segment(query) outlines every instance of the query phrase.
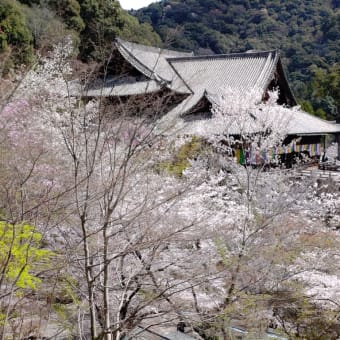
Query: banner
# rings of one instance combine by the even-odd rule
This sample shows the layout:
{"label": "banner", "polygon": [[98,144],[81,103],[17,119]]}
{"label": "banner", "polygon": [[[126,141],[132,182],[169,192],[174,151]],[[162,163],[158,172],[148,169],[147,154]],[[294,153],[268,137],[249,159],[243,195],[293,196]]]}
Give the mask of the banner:
{"label": "banner", "polygon": [[277,155],[287,154],[295,152],[298,153],[307,152],[310,157],[316,156],[320,156],[322,153],[322,148],[320,143],[312,144],[296,144],[296,142],[292,142],[291,144],[284,146],[279,146],[275,148],[272,148],[266,151],[262,151],[261,153],[257,150],[252,150],[248,148],[245,150],[239,148],[235,149],[235,156],[238,163],[242,165],[247,164],[253,164],[259,165],[265,163],[269,163],[275,159]]}

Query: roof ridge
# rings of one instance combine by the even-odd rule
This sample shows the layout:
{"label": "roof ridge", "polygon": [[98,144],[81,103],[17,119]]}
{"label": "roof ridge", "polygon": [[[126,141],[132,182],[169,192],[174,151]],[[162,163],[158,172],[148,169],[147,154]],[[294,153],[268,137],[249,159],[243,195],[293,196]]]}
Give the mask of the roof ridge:
{"label": "roof ridge", "polygon": [[280,58],[278,58],[277,63],[277,68],[280,73],[281,70],[283,78],[286,83],[289,92],[292,98],[295,105],[291,105],[294,106],[298,104],[298,103],[290,86],[288,80],[286,73],[283,67],[282,62]]}
{"label": "roof ridge", "polygon": [[274,61],[271,66],[272,67],[265,83],[264,84],[264,88],[267,89],[270,83],[274,77],[275,72],[277,68],[278,63],[280,59],[280,51],[278,50],[276,50],[276,52],[274,56]]}
{"label": "roof ridge", "polygon": [[169,49],[164,48],[160,47],[150,46],[133,42],[128,41],[117,37],[115,40],[117,42],[121,45],[122,45],[126,48],[124,45],[126,43],[133,45],[134,45],[137,47],[146,51],[152,51],[157,53],[172,54],[182,54],[188,56],[193,55],[193,53],[192,51],[188,52],[180,51]]}
{"label": "roof ridge", "polygon": [[269,56],[271,53],[275,58],[278,54],[279,56],[279,52],[277,49],[276,49],[265,51],[247,52],[235,53],[223,54],[201,55],[197,55],[185,57],[170,57],[166,58],[169,63],[173,62],[182,61],[200,60],[217,59],[235,58],[252,57],[250,58]]}
{"label": "roof ridge", "polygon": [[170,62],[166,59],[168,62],[168,63],[170,66],[174,71],[177,76],[181,79],[183,83],[189,90],[193,95],[194,93],[194,92],[189,85],[183,78],[179,72],[177,70],[172,64],[171,62]]}
{"label": "roof ridge", "polygon": [[[259,76],[257,80],[256,81],[255,85],[264,89],[266,89],[269,85],[274,75],[275,69],[279,58],[279,54],[277,52],[273,59],[272,54],[273,53],[269,53],[266,59],[265,63]],[[267,78],[266,75],[267,71],[268,73]],[[273,61],[272,63],[270,62]],[[263,86],[260,85],[262,84]]]}

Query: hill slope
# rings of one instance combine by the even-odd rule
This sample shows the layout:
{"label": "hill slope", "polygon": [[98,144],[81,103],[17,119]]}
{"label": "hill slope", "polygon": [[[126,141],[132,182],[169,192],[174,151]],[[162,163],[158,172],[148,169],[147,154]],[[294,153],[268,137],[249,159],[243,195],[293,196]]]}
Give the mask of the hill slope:
{"label": "hill slope", "polygon": [[150,44],[160,44],[160,37],[153,31],[151,26],[147,24],[140,24],[137,19],[121,9],[119,2],[115,0],[0,0],[0,67],[3,60],[7,63],[5,71],[18,64],[29,64],[34,57],[34,50],[49,48],[56,43],[63,37],[71,34],[78,43],[81,59],[86,61],[93,60],[99,60],[107,57],[106,49],[111,50],[113,39],[117,36],[127,39],[136,39],[139,43]]}

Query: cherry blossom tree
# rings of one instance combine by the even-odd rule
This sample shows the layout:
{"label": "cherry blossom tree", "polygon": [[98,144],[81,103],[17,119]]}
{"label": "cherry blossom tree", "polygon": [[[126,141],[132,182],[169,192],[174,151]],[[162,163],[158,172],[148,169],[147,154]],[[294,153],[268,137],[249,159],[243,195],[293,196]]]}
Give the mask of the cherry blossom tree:
{"label": "cherry blossom tree", "polygon": [[[49,303],[45,304],[42,309],[39,301],[32,302],[32,298],[39,290],[43,283],[42,276],[51,278],[51,283],[55,281],[58,264],[52,269],[48,264],[51,252],[41,248],[47,235],[54,229],[57,222],[61,219],[60,211],[64,208],[60,198],[65,190],[62,173],[63,173],[62,160],[52,152],[55,141],[50,131],[51,125],[46,124],[46,116],[40,115],[42,106],[35,94],[42,96],[31,81],[34,73],[33,69],[19,72],[16,79],[5,79],[6,87],[1,89],[0,115],[1,119],[0,130],[0,146],[1,158],[0,169],[1,239],[3,243],[0,265],[1,269],[1,296],[0,300],[2,320],[1,327],[1,337],[21,338],[30,335],[40,322],[39,315],[48,316],[51,311]],[[20,283],[24,277],[31,278],[35,284]],[[46,288],[46,297],[51,291]],[[31,301],[31,309],[27,308]]]}
{"label": "cherry blossom tree", "polygon": [[[82,337],[117,339],[144,322],[148,328],[152,320],[162,317],[164,323],[168,319],[179,320],[182,314],[179,301],[174,298],[181,292],[190,289],[194,282],[205,279],[205,274],[201,272],[194,276],[183,275],[180,279],[174,279],[174,267],[188,260],[178,255],[176,262],[171,254],[177,242],[191,242],[196,225],[195,217],[184,219],[179,212],[182,197],[190,191],[192,181],[179,182],[173,178],[164,178],[156,171],[162,134],[157,127],[157,118],[164,108],[162,102],[154,114],[140,115],[137,111],[144,107],[149,109],[150,105],[135,98],[130,102],[119,102],[109,105],[103,97],[87,101],[81,99],[81,94],[73,93],[73,84],[70,80],[71,71],[67,59],[72,47],[71,42],[66,40],[66,45],[60,44],[53,53],[40,61],[25,77],[1,114],[13,117],[13,125],[5,125],[16,147],[27,147],[27,151],[37,153],[30,168],[30,185],[35,179],[49,188],[48,194],[36,207],[37,212],[49,207],[53,202],[57,202],[56,209],[62,213],[53,219],[53,229],[59,231],[59,242],[54,244],[49,234],[53,231],[47,227],[39,212],[36,222],[46,234],[46,241],[67,256],[68,266],[65,270],[78,284],[71,285],[76,295],[86,305],[78,304],[78,315],[69,316],[79,320],[77,332]],[[37,188],[29,185],[24,203],[28,205],[30,195],[38,193],[41,187],[36,182]],[[20,220],[30,220],[29,207],[20,214]],[[155,98],[151,98],[155,109]]]}
{"label": "cherry blossom tree", "polygon": [[[215,263],[224,275],[224,279],[217,284],[219,292],[215,298],[216,304],[202,319],[203,332],[225,334],[228,325],[239,322],[247,327],[260,329],[267,326],[277,314],[270,316],[270,309],[281,292],[299,290],[303,299],[316,302],[308,291],[308,275],[303,273],[322,272],[330,259],[326,254],[332,254],[340,241],[319,225],[313,224],[310,218],[302,212],[313,211],[320,219],[320,208],[316,210],[316,193],[313,186],[315,179],[304,178],[294,169],[290,170],[269,168],[269,163],[274,157],[268,157],[269,151],[274,150],[284,142],[291,118],[299,108],[287,108],[276,104],[278,93],[272,92],[267,100],[263,102],[261,90],[245,93],[228,88],[220,98],[213,98],[213,116],[210,122],[204,122],[199,133],[207,139],[217,154],[213,162],[202,159],[192,163],[192,167],[186,171],[186,176],[206,173],[206,180],[198,187],[193,199],[189,203],[190,211],[204,211],[211,217],[206,219],[205,230],[210,231],[210,238],[203,241],[209,245]],[[236,148],[244,150],[249,149],[253,152],[247,159],[236,160],[234,152]],[[333,217],[334,202],[321,193],[323,200],[329,207]],[[318,263],[310,261],[318,252],[323,254],[322,260]],[[258,155],[260,162],[252,161]],[[212,321],[215,317],[215,328]],[[205,318],[211,322],[204,322]]]}

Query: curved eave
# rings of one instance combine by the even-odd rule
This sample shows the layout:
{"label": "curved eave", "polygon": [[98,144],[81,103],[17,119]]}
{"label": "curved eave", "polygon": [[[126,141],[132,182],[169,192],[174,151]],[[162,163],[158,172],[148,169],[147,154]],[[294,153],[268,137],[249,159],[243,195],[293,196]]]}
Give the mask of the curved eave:
{"label": "curved eave", "polygon": [[203,94],[193,94],[195,95],[190,95],[170,111],[161,119],[160,126],[164,128],[165,127],[170,127],[175,128],[180,130],[184,128],[183,127],[184,120],[180,118],[188,112],[203,98]]}
{"label": "curved eave", "polygon": [[277,65],[277,70],[281,77],[287,94],[291,102],[290,104],[288,105],[292,107],[297,105],[297,101],[289,85],[285,71],[284,71],[282,63],[281,58],[278,58]]}
{"label": "curved eave", "polygon": [[204,96],[211,104],[212,105],[218,106],[218,102],[214,99],[214,96],[213,96],[206,91],[204,92]]}
{"label": "curved eave", "polygon": [[319,135],[336,134],[340,133],[340,124],[336,124],[332,122],[325,120],[302,111],[299,111],[293,116],[288,128],[287,135]]}
{"label": "curved eave", "polygon": [[85,92],[83,96],[90,97],[113,97],[126,96],[139,95],[153,93],[160,91],[163,87],[160,84],[153,80],[138,82],[126,84],[122,84],[113,86],[103,86],[99,88],[95,89],[89,89]]}
{"label": "curved eave", "polygon": [[142,63],[121,43],[119,39],[116,39],[115,43],[119,51],[126,61],[128,62],[140,72],[150,79],[155,80],[161,83],[167,84],[169,82],[153,72],[152,70]]}
{"label": "curved eave", "polygon": [[307,132],[296,130],[292,130],[287,133],[287,135],[306,136],[316,136],[327,135],[340,134],[340,126],[339,123],[337,127],[333,127],[322,129],[314,130],[309,132],[305,131]]}
{"label": "curved eave", "polygon": [[[278,50],[276,50],[270,53],[274,53],[274,57],[272,61],[268,66],[267,75],[266,73],[265,78],[263,81],[262,87],[265,93],[267,90],[271,81],[273,80],[275,72],[277,68],[278,63],[280,59],[280,55]],[[269,60],[270,56],[270,54],[268,57]]]}
{"label": "curved eave", "polygon": [[[152,69],[139,60],[130,50],[130,49],[126,47],[121,39],[116,39],[115,43],[120,53],[124,59],[140,72],[144,75],[150,79],[154,80],[161,84],[167,86],[171,90],[179,94],[189,94],[193,92],[188,87],[183,80],[180,75],[178,75],[171,65],[168,60],[169,57],[162,57],[172,71],[173,72],[172,79],[166,79],[153,69]],[[160,54],[160,50],[152,52]]]}
{"label": "curved eave", "polygon": [[191,95],[189,96],[178,105],[171,111],[168,113],[174,115],[176,112],[176,116],[181,117],[191,112],[192,109],[204,98],[204,94],[194,94],[196,95]]}
{"label": "curved eave", "polygon": [[324,136],[336,134],[340,133],[340,131],[338,132],[329,132],[319,131],[321,132],[305,133],[288,133],[288,135],[293,136]]}

